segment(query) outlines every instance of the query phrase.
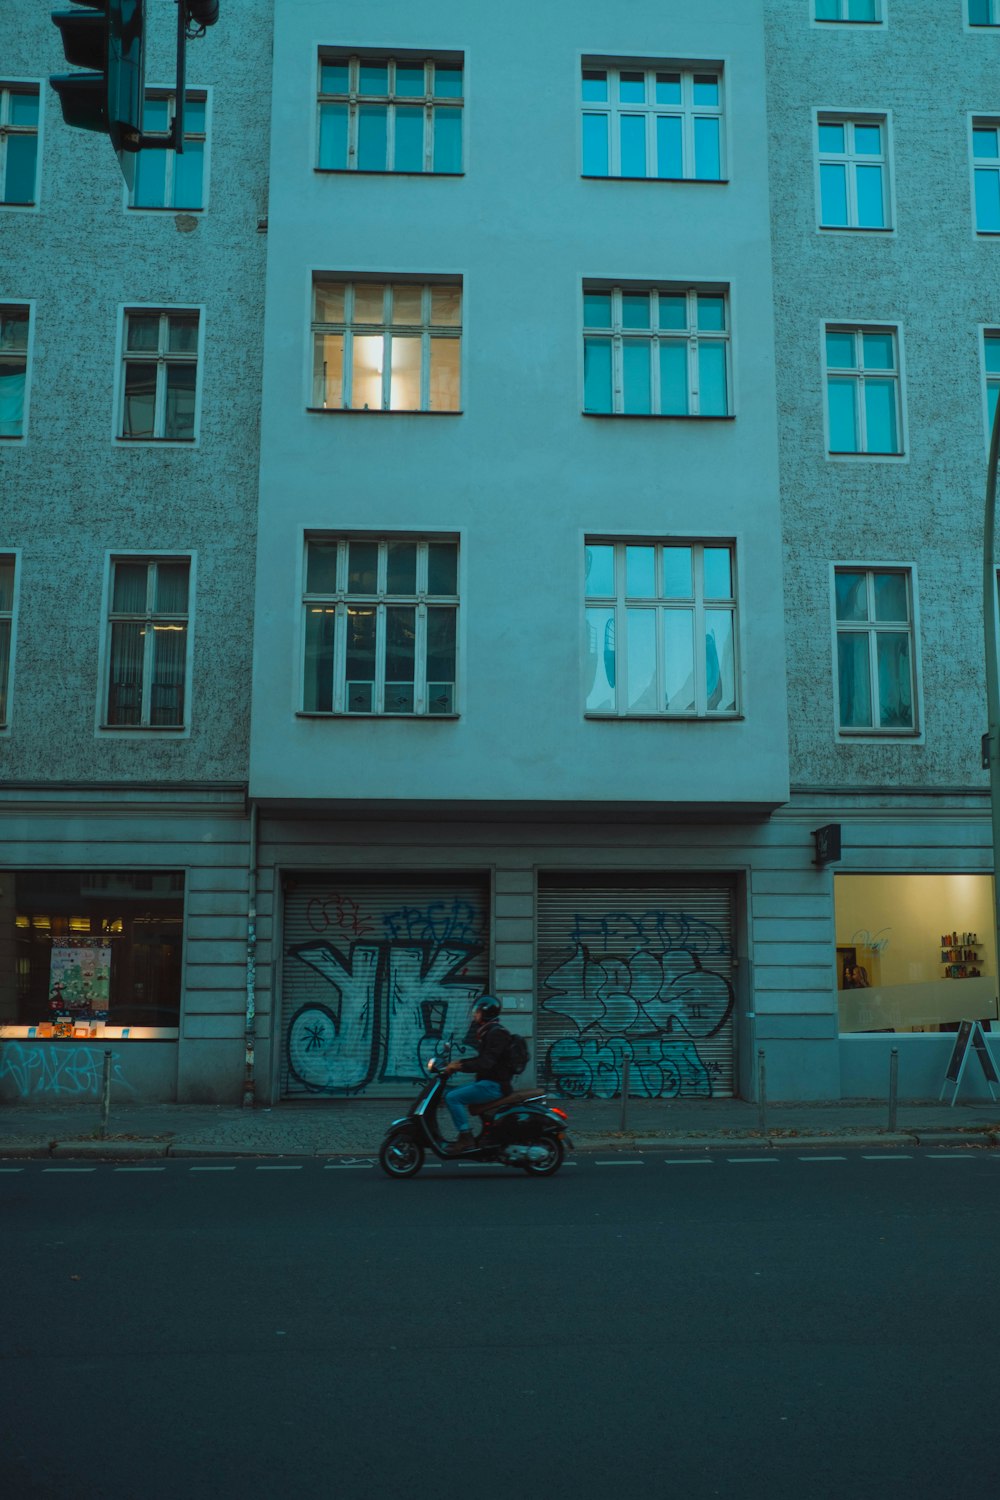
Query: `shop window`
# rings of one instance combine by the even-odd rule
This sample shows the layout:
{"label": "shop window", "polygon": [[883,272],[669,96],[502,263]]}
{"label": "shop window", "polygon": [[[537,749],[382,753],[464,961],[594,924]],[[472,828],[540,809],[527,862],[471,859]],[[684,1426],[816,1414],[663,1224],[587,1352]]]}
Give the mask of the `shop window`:
{"label": "shop window", "polygon": [[176,1028],[179,1023],[184,892],[183,872],[77,871],[35,870],[4,875],[3,910],[12,930],[0,948],[6,959],[0,967],[0,1023],[28,1028],[28,1036],[47,1037],[144,1034],[150,1029]]}

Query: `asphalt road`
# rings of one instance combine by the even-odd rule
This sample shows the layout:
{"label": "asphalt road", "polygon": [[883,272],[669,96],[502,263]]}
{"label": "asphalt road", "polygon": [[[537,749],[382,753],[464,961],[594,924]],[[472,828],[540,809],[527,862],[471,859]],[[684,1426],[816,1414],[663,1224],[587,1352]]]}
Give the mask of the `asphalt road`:
{"label": "asphalt road", "polygon": [[738,1497],[742,1500],[942,1500],[1000,1490],[996,1411],[999,1339],[1000,1153],[961,1152],[732,1154],[583,1156],[552,1180],[450,1164],[398,1183],[362,1163],[152,1163],[141,1166],[0,1163],[0,1215],[6,1294],[0,1371],[0,1489],[7,1500],[223,1500],[250,1495],[458,1497]]}

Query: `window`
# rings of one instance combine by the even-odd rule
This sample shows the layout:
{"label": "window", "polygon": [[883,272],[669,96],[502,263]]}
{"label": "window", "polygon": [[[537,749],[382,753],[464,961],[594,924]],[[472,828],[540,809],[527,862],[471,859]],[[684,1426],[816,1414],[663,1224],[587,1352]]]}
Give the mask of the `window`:
{"label": "window", "polygon": [[1000,233],[1000,120],[974,119],[972,123],[972,145],[976,232],[986,234]]}
{"label": "window", "polygon": [[458,586],[458,547],[456,541],[317,537],[307,542],[304,606],[304,712],[311,713],[429,716],[455,713]]}
{"label": "window", "polygon": [[[147,209],[200,210],[204,207],[204,164],[207,134],[207,99],[204,93],[184,91],[183,151],[179,154],[172,150],[145,148],[137,154],[134,186],[130,198],[130,207]],[[142,128],[146,132],[165,133],[172,130],[176,109],[176,96],[167,92],[148,91],[144,102]]]}
{"label": "window", "polygon": [[190,561],[186,559],[119,558],[112,562],[106,711],[105,726],[112,728],[183,728],[185,723]]}
{"label": "window", "polygon": [[723,289],[638,286],[634,284],[612,287],[584,284],[584,412],[590,414],[685,416],[725,416],[730,413],[729,340],[727,297]]}
{"label": "window", "polygon": [[717,180],[723,176],[721,71],[708,65],[703,71],[664,64],[651,66],[617,67],[584,61],[582,73],[583,176]]}
{"label": "window", "polygon": [[1000,26],[1000,0],[968,0],[968,22],[971,27],[993,27]]}
{"label": "window", "polygon": [[887,327],[850,327],[827,325],[825,335],[829,452],[837,454],[880,454],[897,455],[902,454],[900,408],[899,367],[896,329]]}
{"label": "window", "polygon": [[998,396],[1000,392],[1000,329],[984,330],[983,338],[984,346],[984,362],[987,417],[987,439],[991,436]]}
{"label": "window", "polygon": [[0,83],[0,205],[33,205],[37,198],[38,133],[39,121],[39,89],[37,84]]}
{"label": "window", "polygon": [[24,304],[0,304],[0,438],[21,439],[25,434],[25,426],[30,308]]}
{"label": "window", "polygon": [[447,283],[343,281],[323,279],[315,281],[313,333],[314,355],[313,408],[361,411],[459,411],[462,284]]}
{"label": "window", "polygon": [[879,23],[883,20],[883,0],[815,0],[815,19],[820,22]]}
{"label": "window", "polygon": [[912,732],[915,727],[915,689],[911,576],[907,569],[836,568],[834,577],[837,651],[837,719],[840,732]]}
{"label": "window", "polygon": [[820,226],[831,228],[882,229],[888,226],[888,170],[885,120],[873,117],[853,119],[822,115],[818,121],[818,140],[821,210]]}
{"label": "window", "polygon": [[463,62],[459,55],[438,58],[326,55],[320,57],[318,166],[321,170],[375,172],[459,174],[463,171]]}
{"label": "window", "polygon": [[199,325],[199,313],[195,310],[167,311],[132,309],[125,312],[123,393],[120,435],[124,439],[194,441],[195,435]]}
{"label": "window", "polygon": [[0,727],[5,727],[9,722],[9,702],[12,656],[16,557],[9,553],[0,553]]}
{"label": "window", "polygon": [[737,663],[735,573],[732,546],[723,543],[587,541],[585,556],[586,636],[586,712],[590,714],[704,717],[730,715],[737,712]]}

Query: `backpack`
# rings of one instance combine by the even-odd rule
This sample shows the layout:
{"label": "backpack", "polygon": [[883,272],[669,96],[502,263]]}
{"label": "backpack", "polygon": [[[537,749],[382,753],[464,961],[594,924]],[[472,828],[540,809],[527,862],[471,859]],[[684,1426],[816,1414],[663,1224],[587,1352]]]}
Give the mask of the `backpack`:
{"label": "backpack", "polygon": [[520,1034],[508,1032],[504,1062],[512,1080],[525,1070],[530,1059],[529,1049],[524,1037]]}

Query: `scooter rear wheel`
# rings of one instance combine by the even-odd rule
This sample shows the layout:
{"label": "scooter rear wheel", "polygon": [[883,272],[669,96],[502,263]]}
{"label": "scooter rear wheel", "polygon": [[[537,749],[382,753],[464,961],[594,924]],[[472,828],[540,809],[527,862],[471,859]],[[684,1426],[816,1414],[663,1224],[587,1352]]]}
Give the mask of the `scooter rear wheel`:
{"label": "scooter rear wheel", "polygon": [[379,1152],[379,1163],[384,1172],[391,1177],[398,1178],[410,1177],[419,1171],[424,1161],[424,1147],[407,1134],[397,1134],[384,1141]]}
{"label": "scooter rear wheel", "polygon": [[559,1170],[564,1158],[565,1150],[562,1140],[555,1136],[546,1136],[538,1143],[546,1148],[547,1154],[545,1158],[534,1160],[529,1158],[524,1165],[524,1169],[529,1175],[542,1176],[552,1175]]}

